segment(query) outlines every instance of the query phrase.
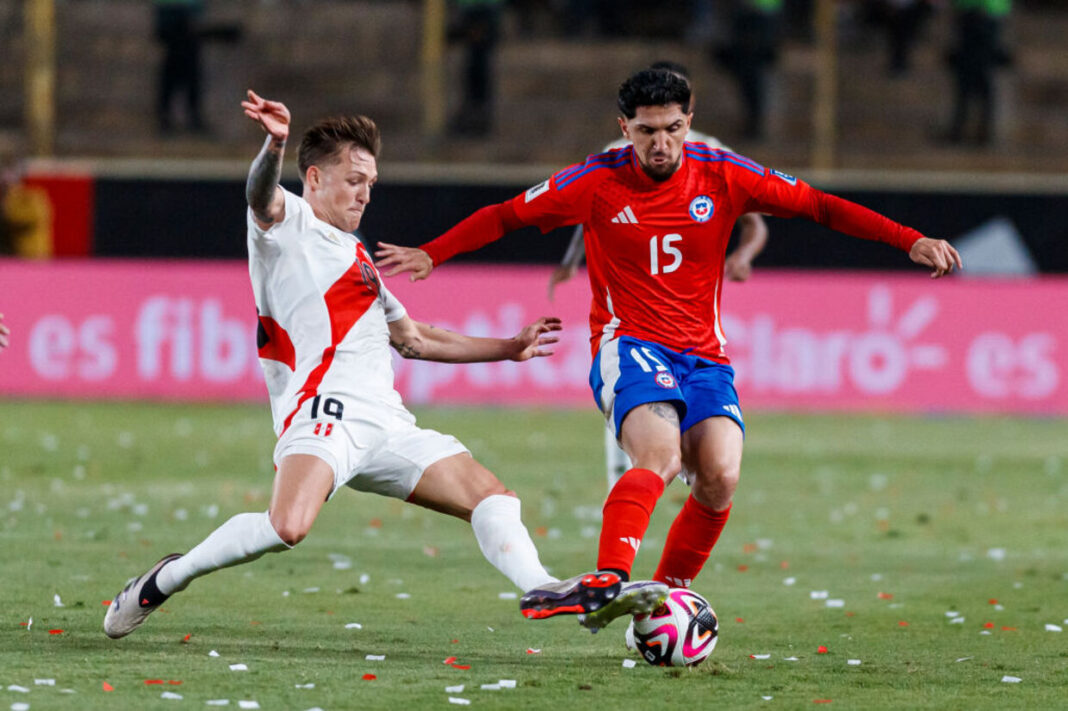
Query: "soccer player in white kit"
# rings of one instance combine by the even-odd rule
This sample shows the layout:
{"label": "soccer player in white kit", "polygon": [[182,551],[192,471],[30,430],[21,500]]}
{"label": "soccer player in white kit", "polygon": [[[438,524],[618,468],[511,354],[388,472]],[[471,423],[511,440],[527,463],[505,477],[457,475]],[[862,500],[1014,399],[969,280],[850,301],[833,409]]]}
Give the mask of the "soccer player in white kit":
{"label": "soccer player in white kit", "polygon": [[[342,486],[397,498],[470,521],[484,557],[523,591],[557,580],[542,567],[536,549],[520,518],[520,501],[454,437],[418,427],[394,389],[390,345],[407,358],[454,362],[522,360],[549,355],[561,323],[556,318],[541,318],[510,339],[470,337],[414,321],[384,285],[365,247],[354,236],[377,177],[378,128],[363,116],[324,119],[305,132],[297,157],[304,189],[299,197],[278,185],[291,116],[283,104],[263,99],[250,90],[242,105],[247,116],[262,125],[268,137],[250,170],[246,191],[250,274],[259,318],[258,344],[278,440],[274,453],[276,472],[269,511],[234,515],[188,553],[167,555],[116,595],[104,619],[105,634],[115,639],[129,634],[169,597],[201,575],[293,547],[307,535],[321,507]],[[593,610],[618,593],[619,585],[593,583],[575,603]]]}
{"label": "soccer player in white kit", "polygon": [[[766,246],[769,230],[761,213],[744,213],[737,221],[738,233],[738,244],[725,261],[724,272],[727,279],[736,282],[745,282],[751,274],[753,261]],[[585,247],[582,224],[574,228],[573,234],[561,263],[551,274],[548,287],[548,296],[552,302],[556,285],[573,279],[585,257]],[[623,475],[633,467],[633,463],[621,447],[611,428],[606,427],[604,431],[604,441],[607,487],[609,492]],[[649,65],[648,69],[670,71],[691,85],[690,111],[694,110],[695,103],[694,92],[687,68],[677,62],[662,60]],[[731,150],[716,138],[691,128],[686,134],[685,141],[703,143],[713,149]],[[619,138],[606,145],[601,152],[606,152],[630,145],[631,141],[625,138]],[[679,476],[689,483],[691,474],[685,471]]]}

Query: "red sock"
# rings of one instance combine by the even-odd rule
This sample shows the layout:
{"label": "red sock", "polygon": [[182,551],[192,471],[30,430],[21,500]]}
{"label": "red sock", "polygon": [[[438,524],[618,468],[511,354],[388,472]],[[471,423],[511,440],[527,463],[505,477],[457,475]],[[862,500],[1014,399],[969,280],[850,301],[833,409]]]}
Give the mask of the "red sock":
{"label": "red sock", "polygon": [[663,479],[651,470],[635,468],[627,471],[612,489],[603,507],[603,518],[601,530],[597,565],[599,570],[610,569],[619,570],[629,574],[639,546],[648,526],[651,514],[665,487]]}
{"label": "red sock", "polygon": [[676,587],[689,587],[703,567],[718,539],[730,515],[731,505],[722,511],[715,511],[697,501],[691,494],[671,526],[654,579]]}

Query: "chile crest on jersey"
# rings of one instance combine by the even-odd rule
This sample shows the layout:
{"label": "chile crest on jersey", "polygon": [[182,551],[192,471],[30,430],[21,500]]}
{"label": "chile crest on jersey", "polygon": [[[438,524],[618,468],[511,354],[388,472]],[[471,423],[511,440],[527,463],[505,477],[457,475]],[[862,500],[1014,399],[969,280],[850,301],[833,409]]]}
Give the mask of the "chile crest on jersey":
{"label": "chile crest on jersey", "polygon": [[714,215],[714,204],[711,198],[706,195],[699,195],[692,200],[689,207],[689,212],[690,216],[695,222],[702,223],[707,222]]}

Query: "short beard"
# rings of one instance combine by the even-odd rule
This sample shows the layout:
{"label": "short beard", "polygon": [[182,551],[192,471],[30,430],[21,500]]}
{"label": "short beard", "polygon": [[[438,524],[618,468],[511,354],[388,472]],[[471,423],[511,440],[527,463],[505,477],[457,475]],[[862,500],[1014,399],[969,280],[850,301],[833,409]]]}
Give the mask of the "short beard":
{"label": "short beard", "polygon": [[668,180],[681,166],[681,155],[680,159],[673,164],[669,165],[662,171],[658,171],[644,164],[639,161],[639,164],[645,174],[654,181],[661,182]]}

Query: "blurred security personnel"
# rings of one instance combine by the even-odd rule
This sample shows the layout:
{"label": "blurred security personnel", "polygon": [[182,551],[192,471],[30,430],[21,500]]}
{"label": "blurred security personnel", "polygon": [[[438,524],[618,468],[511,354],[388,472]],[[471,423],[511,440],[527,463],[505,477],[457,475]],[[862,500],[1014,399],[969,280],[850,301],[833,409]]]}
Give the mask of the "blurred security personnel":
{"label": "blurred security personnel", "polygon": [[946,137],[951,143],[964,141],[972,108],[979,110],[973,139],[980,144],[988,144],[995,136],[995,101],[994,72],[1000,66],[1008,64],[1010,58],[1002,42],[1003,25],[1011,10],[1011,0],[954,0],[956,27],[955,45],[947,56],[955,81],[953,113]]}

